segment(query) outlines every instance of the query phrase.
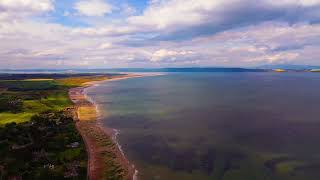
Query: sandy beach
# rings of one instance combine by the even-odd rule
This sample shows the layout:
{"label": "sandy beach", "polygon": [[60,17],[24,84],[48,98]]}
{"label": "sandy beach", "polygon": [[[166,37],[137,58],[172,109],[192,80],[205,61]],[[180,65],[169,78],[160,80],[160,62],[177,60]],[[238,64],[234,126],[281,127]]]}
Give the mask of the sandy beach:
{"label": "sandy beach", "polygon": [[[117,167],[118,175],[122,177],[122,179],[133,180],[138,180],[137,175],[138,171],[134,167],[134,165],[129,162],[122,150],[120,145],[117,140],[118,130],[109,128],[102,125],[102,121],[99,121],[98,114],[98,109],[97,105],[93,100],[88,97],[86,93],[86,89],[90,87],[106,81],[111,81],[122,80],[130,78],[136,78],[145,76],[146,75],[131,74],[127,74],[129,75],[117,76],[110,79],[106,79],[105,81],[97,81],[85,83],[83,87],[79,87],[73,88],[69,90],[69,96],[73,103],[75,104],[74,113],[76,124],[76,126],[83,139],[85,143],[88,155],[88,178],[91,180],[96,180],[103,179],[110,168],[111,165]],[[112,162],[110,166],[110,161]]]}

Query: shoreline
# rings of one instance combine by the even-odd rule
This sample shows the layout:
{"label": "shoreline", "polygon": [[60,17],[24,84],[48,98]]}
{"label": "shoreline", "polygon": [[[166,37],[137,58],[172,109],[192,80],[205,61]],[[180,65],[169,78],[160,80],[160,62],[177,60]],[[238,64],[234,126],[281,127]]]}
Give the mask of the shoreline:
{"label": "shoreline", "polygon": [[[117,139],[117,137],[120,133],[120,131],[116,129],[112,129],[103,125],[99,111],[99,106],[92,98],[87,95],[88,88],[90,88],[109,81],[114,81],[123,80],[131,78],[137,78],[141,77],[161,75],[162,74],[127,74],[122,76],[112,78],[100,81],[96,81],[85,83],[83,87],[78,87],[69,89],[69,96],[75,107],[75,111],[74,113],[76,126],[78,131],[82,137],[86,146],[88,156],[88,160],[87,175],[90,180],[101,179],[103,176],[103,172],[106,168],[102,159],[100,150],[109,152],[113,153],[115,157],[114,161],[118,164],[120,164],[124,171],[123,175],[124,179],[133,180],[138,180],[138,171],[133,164],[130,163],[122,149],[120,144]],[[116,148],[107,148],[103,146],[99,145],[101,138],[106,140],[110,139],[115,144]],[[87,108],[89,116],[82,116],[81,109]],[[100,140],[95,139],[96,135],[100,137]],[[96,133],[94,136],[90,135],[94,131]]]}

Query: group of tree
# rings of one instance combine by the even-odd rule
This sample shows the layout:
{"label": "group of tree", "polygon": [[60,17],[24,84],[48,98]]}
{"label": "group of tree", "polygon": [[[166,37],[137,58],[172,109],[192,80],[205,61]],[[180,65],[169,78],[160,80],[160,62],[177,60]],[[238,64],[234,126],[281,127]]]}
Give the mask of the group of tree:
{"label": "group of tree", "polygon": [[63,179],[67,178],[86,179],[87,156],[84,144],[80,135],[77,131],[71,115],[64,111],[55,112],[53,111],[49,111],[33,116],[30,122],[22,123],[18,124],[14,123],[7,124],[3,127],[0,127],[0,179],[47,179],[51,177],[50,179]]}
{"label": "group of tree", "polygon": [[22,111],[23,105],[23,100],[15,96],[3,96],[1,97],[0,98],[0,112],[6,112],[17,113]]}

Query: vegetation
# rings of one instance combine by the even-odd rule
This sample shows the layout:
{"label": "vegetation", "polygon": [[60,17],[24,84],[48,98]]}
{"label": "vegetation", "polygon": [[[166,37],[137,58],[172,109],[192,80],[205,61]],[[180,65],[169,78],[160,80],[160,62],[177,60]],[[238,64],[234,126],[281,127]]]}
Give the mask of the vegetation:
{"label": "vegetation", "polygon": [[68,96],[68,90],[65,88],[59,88],[55,87],[54,89],[43,90],[21,91],[6,91],[1,94],[0,101],[0,126],[2,126],[9,122],[13,122],[20,123],[24,122],[29,121],[32,116],[38,113],[44,112],[50,110],[55,110],[57,111],[62,110],[72,104]]}
{"label": "vegetation", "polygon": [[[73,104],[69,98],[68,92],[71,87],[83,86],[86,82],[105,80],[112,77],[114,75],[90,74],[19,74],[15,75],[5,74],[0,74],[0,179],[49,179],[63,179],[67,178],[78,179],[87,179],[87,156],[85,146],[83,141],[75,126],[73,119]],[[104,177],[106,179],[120,179],[124,176],[125,172],[119,163],[115,158],[114,150],[116,147],[111,138],[107,136],[102,137],[92,132],[87,132],[94,138],[98,138],[98,143],[103,143],[106,149],[101,152],[107,171]],[[90,109],[86,108],[80,110],[81,114],[95,119]]]}
{"label": "vegetation", "polygon": [[96,120],[97,117],[95,107],[89,106],[80,106],[82,107],[78,107],[78,114],[79,118],[83,119],[84,120],[89,121]]}
{"label": "vegetation", "polygon": [[0,175],[0,179],[49,179],[62,179],[66,178],[81,179],[87,179],[87,160],[85,147],[81,137],[77,131],[73,119],[73,113],[68,109],[73,105],[68,96],[68,91],[70,87],[81,86],[87,82],[107,79],[112,75],[96,75],[82,74],[78,75],[46,74],[22,74],[16,75],[0,74]]}
{"label": "vegetation", "polygon": [[23,107],[23,103],[22,99],[19,98],[14,96],[1,96],[0,99],[0,112],[7,112],[16,113],[21,112],[21,111]]}
{"label": "vegetation", "polygon": [[1,149],[0,154],[0,168],[1,166],[0,176],[6,179],[20,178],[25,179],[46,179],[51,176],[54,179],[61,179],[69,177],[77,177],[77,179],[86,179],[86,152],[81,137],[76,130],[72,117],[68,112],[62,111],[49,111],[47,112],[38,114],[32,117],[30,122],[22,123],[18,124],[14,123],[6,124],[4,127],[0,128],[0,145]]}
{"label": "vegetation", "polygon": [[[23,75],[0,75],[0,95],[1,93],[0,102],[0,126],[4,126],[5,124],[13,122],[18,123],[22,123],[30,120],[33,115],[50,110],[60,111],[73,104],[68,97],[68,89],[71,87],[81,86],[85,83],[95,81],[104,80],[114,76],[112,75],[100,75],[102,74],[94,75],[83,74],[77,75],[73,74],[68,76],[59,74],[55,75],[45,75],[31,74]],[[29,79],[22,79],[27,78]]]}
{"label": "vegetation", "polygon": [[313,69],[311,70],[309,71],[311,72],[320,72],[320,69]]}
{"label": "vegetation", "polygon": [[282,69],[275,69],[272,71],[277,72],[286,72],[286,70]]}
{"label": "vegetation", "polygon": [[95,148],[98,149],[99,156],[99,160],[101,164],[99,164],[103,170],[101,176],[100,174],[99,179],[118,180],[128,179],[127,174],[128,174],[127,170],[123,167],[121,163],[117,157],[117,146],[114,142],[111,137],[105,134],[102,129],[97,127],[92,121],[84,121],[83,120],[81,128],[80,126],[81,131],[86,132],[85,134],[91,139],[94,139],[95,144]]}
{"label": "vegetation", "polygon": [[109,77],[104,75],[99,75],[101,76],[87,76],[77,77],[73,77],[65,78],[57,80],[57,82],[61,85],[67,86],[70,87],[82,86],[86,83],[95,81],[99,81],[106,80],[110,78],[110,75]]}
{"label": "vegetation", "polygon": [[40,90],[44,90],[55,89],[58,87],[57,83],[53,80],[4,80],[0,81],[0,87],[5,87],[9,89],[7,90],[18,91],[23,91]]}

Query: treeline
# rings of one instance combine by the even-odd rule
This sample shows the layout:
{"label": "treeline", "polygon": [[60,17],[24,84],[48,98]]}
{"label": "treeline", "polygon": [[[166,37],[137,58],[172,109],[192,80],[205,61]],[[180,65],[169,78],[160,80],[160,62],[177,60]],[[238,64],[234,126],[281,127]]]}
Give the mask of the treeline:
{"label": "treeline", "polygon": [[41,74],[0,74],[0,80],[17,80],[34,79],[38,79],[36,78],[43,79],[57,79],[74,77],[78,77],[93,76],[97,76],[101,75],[103,76],[107,76],[120,75],[118,74],[114,74],[96,73],[77,73],[71,74],[64,73],[66,74],[58,73],[53,73],[43,74],[39,73]]}

